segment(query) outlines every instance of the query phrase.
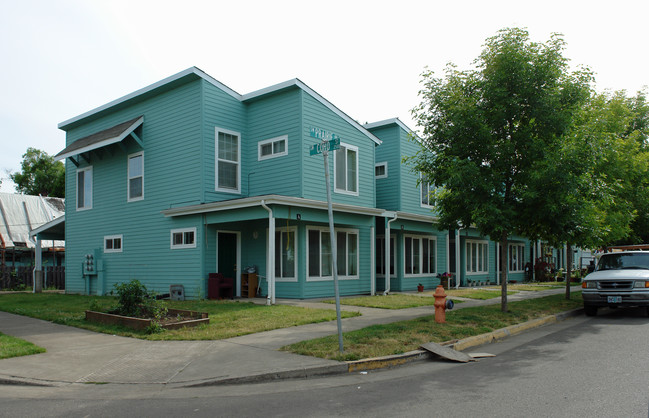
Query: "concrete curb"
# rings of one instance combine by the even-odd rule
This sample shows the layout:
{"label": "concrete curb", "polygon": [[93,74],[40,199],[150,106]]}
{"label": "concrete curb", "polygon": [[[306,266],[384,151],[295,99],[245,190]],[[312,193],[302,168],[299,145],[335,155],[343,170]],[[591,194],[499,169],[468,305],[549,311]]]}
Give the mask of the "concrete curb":
{"label": "concrete curb", "polygon": [[[373,370],[395,367],[410,363],[439,358],[426,350],[417,349],[406,353],[346,362],[335,365],[264,374],[234,378],[209,380],[198,383],[186,384],[182,387],[194,387],[268,382],[273,380],[308,378]],[[441,344],[459,351],[493,342],[536,328],[561,321],[565,319],[583,314],[583,308],[582,308],[540,318],[511,326],[476,336],[470,337],[457,341],[452,341]]]}

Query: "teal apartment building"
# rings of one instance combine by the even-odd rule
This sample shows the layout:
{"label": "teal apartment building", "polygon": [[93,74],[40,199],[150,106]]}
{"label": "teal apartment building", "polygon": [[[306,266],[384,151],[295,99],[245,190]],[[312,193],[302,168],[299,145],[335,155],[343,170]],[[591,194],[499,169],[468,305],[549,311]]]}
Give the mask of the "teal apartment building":
{"label": "teal apartment building", "polygon": [[[429,289],[439,284],[438,274],[449,271],[461,279],[451,283],[466,285],[474,276],[496,282],[496,244],[472,230],[450,231],[437,229],[427,182],[401,162],[403,156],[415,154],[418,147],[409,128],[397,119],[361,125],[297,78],[247,94],[240,94],[194,67],[59,124],[66,133],[66,147],[55,156],[66,163],[66,292],[104,295],[117,283],[137,279],[156,292],[167,293],[171,285],[183,285],[187,298],[206,298],[209,274],[218,272],[235,280],[235,296],[244,295],[242,277],[254,265],[260,277],[260,293],[273,303],[275,298],[312,298],[333,296],[332,252],[329,234],[323,156],[310,151],[321,139],[340,138],[340,149],[329,153],[338,273],[341,295],[375,294],[381,292],[415,290],[419,282]],[[523,239],[511,241],[515,252],[509,280],[523,280],[521,267],[531,258],[530,243]]]}

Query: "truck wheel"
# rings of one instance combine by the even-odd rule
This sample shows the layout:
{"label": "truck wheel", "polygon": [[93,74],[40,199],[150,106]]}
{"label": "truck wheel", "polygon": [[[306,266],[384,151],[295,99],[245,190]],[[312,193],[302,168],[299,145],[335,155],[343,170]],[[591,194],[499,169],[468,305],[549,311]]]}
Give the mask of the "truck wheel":
{"label": "truck wheel", "polygon": [[[586,316],[596,316],[598,308],[595,306],[584,306],[584,309]],[[648,313],[649,315],[649,311],[648,309]]]}

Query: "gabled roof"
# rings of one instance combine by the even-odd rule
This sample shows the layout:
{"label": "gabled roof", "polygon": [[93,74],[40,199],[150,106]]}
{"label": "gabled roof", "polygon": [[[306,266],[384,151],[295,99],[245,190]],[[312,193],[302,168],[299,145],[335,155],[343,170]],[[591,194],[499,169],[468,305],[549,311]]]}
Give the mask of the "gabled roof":
{"label": "gabled roof", "polygon": [[253,92],[245,95],[241,95],[196,67],[191,67],[183,71],[103,105],[80,115],[59,123],[58,128],[64,130],[71,128],[86,118],[96,117],[101,113],[117,106],[125,104],[130,101],[141,100],[195,79],[202,79],[242,102],[253,100],[265,95],[274,93],[287,88],[295,87],[300,88],[357,129],[375,143],[380,144],[380,140],[361,125],[297,78],[262,89]]}
{"label": "gabled roof", "polygon": [[[6,193],[0,193],[0,237],[6,248],[19,247],[24,247],[33,248],[34,244],[30,239],[30,231],[64,215],[64,200],[60,198],[46,197],[25,195]],[[64,246],[63,242],[57,241],[55,242],[49,241],[42,244],[47,247]]]}
{"label": "gabled roof", "polygon": [[364,128],[370,130],[374,128],[386,126],[393,124],[397,125],[409,134],[415,137],[419,138],[417,134],[406,125],[398,118],[392,118],[388,119],[363,125]]}

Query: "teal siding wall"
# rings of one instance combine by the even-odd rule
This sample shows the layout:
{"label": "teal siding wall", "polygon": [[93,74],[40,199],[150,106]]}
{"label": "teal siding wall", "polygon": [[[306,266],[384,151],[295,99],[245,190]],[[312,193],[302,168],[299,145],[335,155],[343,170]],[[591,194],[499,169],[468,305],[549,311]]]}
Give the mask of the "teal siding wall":
{"label": "teal siding wall", "polygon": [[[170,250],[170,229],[184,227],[197,227],[197,243],[203,240],[200,219],[193,217],[178,219],[165,218],[160,212],[174,203],[201,200],[201,166],[195,162],[201,159],[201,117],[200,82],[194,81],[112,113],[105,112],[101,117],[67,131],[67,143],[144,114],[144,123],[139,134],[144,144],[144,200],[127,203],[127,156],[142,149],[130,138],[123,141],[126,151],[115,145],[90,153],[90,163],[82,159],[80,169],[91,165],[93,170],[93,197],[92,210],[76,211],[76,167],[66,160],[66,191],[67,199],[66,226],[66,289],[71,292],[84,292],[85,283],[81,275],[80,262],[85,254],[98,250],[102,255],[106,280],[103,291],[111,291],[113,284],[136,278],[146,282],[148,287],[158,292],[169,292],[169,284],[184,283],[188,295],[196,294],[200,289],[203,272],[201,261],[201,248],[178,250]],[[103,255],[103,237],[108,235],[123,235],[123,252]]]}
{"label": "teal siding wall", "polygon": [[[302,135],[303,141],[302,148],[303,168],[302,197],[322,201],[326,200],[326,193],[324,176],[323,155],[310,156],[309,151],[311,146],[319,141],[314,138],[310,138],[309,127],[317,127],[335,133],[341,137],[341,142],[358,147],[359,155],[358,173],[359,177],[359,195],[356,196],[333,192],[331,199],[335,202],[365,207],[375,207],[374,177],[375,149],[375,143],[369,138],[308,94],[302,93],[303,118]],[[332,189],[335,183],[334,160],[334,152],[329,155],[329,161]]]}
{"label": "teal siding wall", "polygon": [[[245,159],[248,163],[244,167],[245,176],[242,181],[250,184],[249,196],[274,194],[299,197],[301,192],[302,166],[301,95],[301,90],[293,89],[254,101],[248,104],[249,127],[245,150]],[[258,161],[258,145],[259,141],[275,138],[286,134],[288,138],[287,148],[288,155]]]}
{"label": "teal siding wall", "polygon": [[[201,129],[202,139],[202,158],[195,161],[202,161],[201,179],[203,194],[201,202],[219,201],[239,198],[247,194],[246,168],[250,163],[245,152],[246,145],[250,140],[247,134],[247,111],[245,105],[238,100],[208,82],[201,80],[201,91],[203,99],[200,110],[203,116]],[[230,193],[216,192],[215,156],[215,131],[216,127],[241,134],[241,154],[241,193]],[[183,202],[184,205],[198,202]]]}
{"label": "teal siding wall", "polygon": [[401,199],[400,188],[401,169],[400,142],[400,127],[395,124],[373,128],[371,132],[384,142],[376,148],[376,163],[387,162],[387,168],[388,178],[375,179],[377,199],[377,207],[393,211],[400,210]]}

